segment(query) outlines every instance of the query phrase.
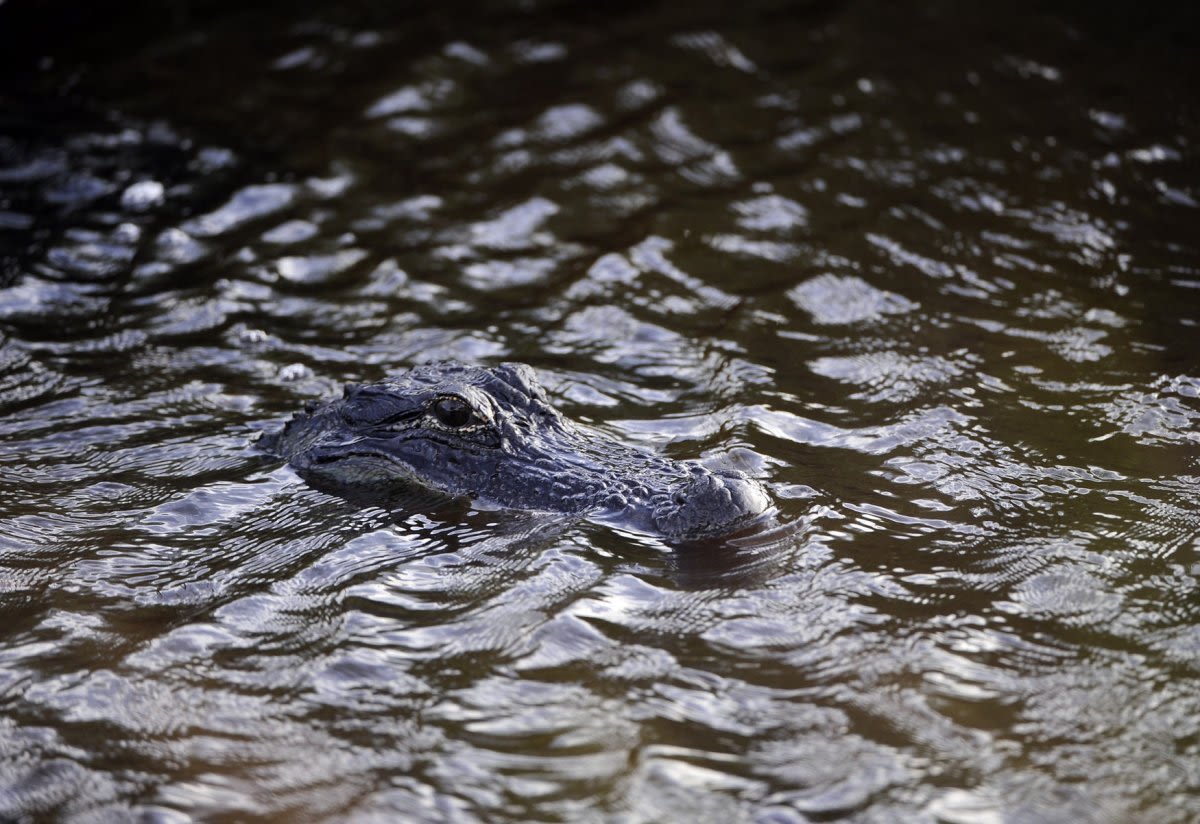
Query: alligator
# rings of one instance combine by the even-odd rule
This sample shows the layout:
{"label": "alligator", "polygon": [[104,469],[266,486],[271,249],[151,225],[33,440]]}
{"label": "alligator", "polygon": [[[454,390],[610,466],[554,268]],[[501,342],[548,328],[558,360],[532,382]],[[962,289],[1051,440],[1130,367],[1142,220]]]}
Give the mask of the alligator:
{"label": "alligator", "polygon": [[621,442],[600,431],[571,421],[553,407],[530,367],[514,362],[486,368],[448,362],[419,366],[376,383],[346,386],[341,399],[309,403],[277,432],[263,436],[259,446],[289,462],[301,476],[318,483],[360,488],[412,482],[451,496],[466,496],[482,504],[508,509],[539,510],[585,516],[658,537],[670,543],[689,543],[727,536],[765,520],[772,509],[772,499],[759,483],[737,470],[709,468],[693,460],[676,461]]}

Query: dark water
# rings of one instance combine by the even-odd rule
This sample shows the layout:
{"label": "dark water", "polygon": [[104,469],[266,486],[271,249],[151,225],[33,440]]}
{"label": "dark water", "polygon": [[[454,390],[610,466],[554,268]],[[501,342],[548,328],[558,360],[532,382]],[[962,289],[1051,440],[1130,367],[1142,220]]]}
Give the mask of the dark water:
{"label": "dark water", "polygon": [[[125,821],[1064,822],[1200,821],[1200,177],[1194,21],[1137,5],[838,3],[673,6],[309,4],[70,4],[0,3],[0,821]],[[251,445],[306,400],[422,361],[530,362],[564,411],[633,443],[748,471],[770,486],[788,529],[757,545],[683,554],[600,525],[458,506],[388,509],[315,491]]]}

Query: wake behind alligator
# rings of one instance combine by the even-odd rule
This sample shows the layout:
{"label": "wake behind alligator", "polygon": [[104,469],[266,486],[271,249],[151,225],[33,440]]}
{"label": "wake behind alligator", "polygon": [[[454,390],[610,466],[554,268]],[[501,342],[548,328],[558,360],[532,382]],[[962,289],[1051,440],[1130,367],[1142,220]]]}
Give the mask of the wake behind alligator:
{"label": "wake behind alligator", "polygon": [[340,399],[310,404],[275,434],[264,437],[259,445],[287,460],[303,476],[328,484],[359,488],[413,482],[447,494],[505,508],[549,511],[588,516],[681,543],[711,539],[735,533],[767,519],[773,505],[764,487],[737,470],[712,470],[694,461],[674,461],[622,443],[601,432],[569,421],[551,405],[530,367],[512,362],[487,369],[450,362],[421,366],[374,384],[348,386]]}

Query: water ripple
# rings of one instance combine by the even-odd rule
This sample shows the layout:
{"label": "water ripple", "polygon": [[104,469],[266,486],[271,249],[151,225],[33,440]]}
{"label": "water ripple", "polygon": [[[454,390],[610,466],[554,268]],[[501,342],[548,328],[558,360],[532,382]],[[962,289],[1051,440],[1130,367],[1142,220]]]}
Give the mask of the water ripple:
{"label": "water ripple", "polygon": [[[355,1],[292,8],[196,9],[183,28],[112,9],[99,39],[1,2],[0,174],[0,820],[499,821],[1191,821],[1200,816],[1195,675],[1200,668],[1197,290],[1195,115],[1179,92],[1194,57],[1179,45],[1183,18],[959,7],[953,4],[845,4],[587,10],[537,2],[457,16],[432,5],[387,11]],[[563,412],[654,451],[748,472],[771,489],[777,519],[753,534],[689,549],[553,513],[488,512],[414,488],[383,493],[313,487],[252,444],[307,401],[418,363],[529,361]]]}

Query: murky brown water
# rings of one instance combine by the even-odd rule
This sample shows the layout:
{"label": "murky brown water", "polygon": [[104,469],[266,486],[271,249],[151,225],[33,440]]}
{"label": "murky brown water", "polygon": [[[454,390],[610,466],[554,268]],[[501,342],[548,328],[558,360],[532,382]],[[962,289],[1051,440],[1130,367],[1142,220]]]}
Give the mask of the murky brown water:
{"label": "murky brown water", "polygon": [[[391,4],[170,5],[79,17],[18,0],[0,6],[0,558],[0,821],[247,821],[1190,822],[1200,819],[1200,257],[1195,44],[1186,20],[1122,6],[963,10],[964,4],[860,2],[605,8],[532,3],[397,9]],[[566,413],[664,453],[739,467],[769,484],[790,527],[769,544],[689,554],[590,523],[461,508],[387,511],[316,491],[251,446],[305,400],[427,360],[528,361]]]}

